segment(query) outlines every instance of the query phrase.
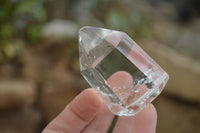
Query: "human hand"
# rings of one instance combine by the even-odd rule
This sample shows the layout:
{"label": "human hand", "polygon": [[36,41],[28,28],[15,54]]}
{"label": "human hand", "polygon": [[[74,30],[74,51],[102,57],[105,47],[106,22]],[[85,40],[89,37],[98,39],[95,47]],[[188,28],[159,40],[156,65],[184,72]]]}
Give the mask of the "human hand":
{"label": "human hand", "polygon": [[[110,127],[113,120],[114,116],[107,108],[102,102],[98,95],[97,94],[94,89],[86,89],[73,100],[52,122],[50,122],[48,126],[44,129],[42,133],[107,133]],[[155,133],[156,128],[157,114],[155,109],[153,105],[149,103],[145,109],[135,116],[127,116],[119,117],[115,126],[113,130],[113,133]]]}

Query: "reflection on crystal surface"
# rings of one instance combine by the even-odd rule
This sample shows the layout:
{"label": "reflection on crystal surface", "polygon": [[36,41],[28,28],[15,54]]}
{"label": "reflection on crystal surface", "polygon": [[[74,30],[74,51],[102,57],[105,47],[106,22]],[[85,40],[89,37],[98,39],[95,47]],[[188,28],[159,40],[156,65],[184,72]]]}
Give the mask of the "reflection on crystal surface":
{"label": "reflection on crystal surface", "polygon": [[149,56],[124,32],[115,31],[101,28],[91,27],[87,26],[80,29],[79,34],[79,48],[81,73],[90,85],[97,90],[98,93],[102,98],[105,103],[108,107],[114,114],[122,116],[122,115],[126,116],[135,115],[145,107],[147,103],[152,101],[156,96],[160,94],[169,78],[167,73]]}

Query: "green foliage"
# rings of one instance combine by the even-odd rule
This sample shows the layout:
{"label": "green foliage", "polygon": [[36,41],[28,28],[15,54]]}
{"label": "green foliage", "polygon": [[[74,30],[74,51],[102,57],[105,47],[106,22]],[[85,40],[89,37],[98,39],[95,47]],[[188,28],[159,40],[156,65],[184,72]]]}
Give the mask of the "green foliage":
{"label": "green foliage", "polygon": [[41,39],[41,28],[43,28],[39,25],[35,25],[31,26],[29,29],[28,27],[27,34],[27,35],[30,41],[34,43],[35,42],[36,42]]}
{"label": "green foliage", "polygon": [[8,24],[1,25],[0,32],[0,34],[1,38],[5,40],[11,38],[12,37],[14,28],[13,27],[11,24],[7,23]]}
{"label": "green foliage", "polygon": [[30,17],[38,22],[44,22],[46,19],[46,14],[45,9],[44,9],[42,4],[43,4],[41,0],[20,0],[20,2],[17,7],[15,11],[15,15],[30,15]]}
{"label": "green foliage", "polygon": [[23,50],[24,46],[24,42],[20,40],[14,40],[10,41],[5,41],[1,42],[0,49],[0,63],[11,61],[15,59],[20,56]]}
{"label": "green foliage", "polygon": [[26,37],[26,40],[31,41],[37,41],[39,38],[40,32],[40,28],[46,20],[46,12],[44,8],[43,7],[43,1],[39,0],[1,0],[0,3],[0,40],[10,40],[13,38]]}
{"label": "green foliage", "polygon": [[127,30],[127,20],[124,14],[122,13],[124,12],[119,11],[115,9],[116,10],[112,10],[108,13],[107,18],[107,25],[110,27],[108,28],[119,30]]}

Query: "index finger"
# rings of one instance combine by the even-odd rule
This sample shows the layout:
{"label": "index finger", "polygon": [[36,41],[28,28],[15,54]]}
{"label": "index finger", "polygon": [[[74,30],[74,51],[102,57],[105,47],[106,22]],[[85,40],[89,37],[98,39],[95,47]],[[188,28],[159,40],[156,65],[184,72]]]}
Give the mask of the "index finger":
{"label": "index finger", "polygon": [[77,133],[84,129],[90,122],[91,121],[93,120],[101,105],[101,101],[94,90],[92,89],[87,89],[84,91],[73,100],[57,117],[44,129],[43,133]]}

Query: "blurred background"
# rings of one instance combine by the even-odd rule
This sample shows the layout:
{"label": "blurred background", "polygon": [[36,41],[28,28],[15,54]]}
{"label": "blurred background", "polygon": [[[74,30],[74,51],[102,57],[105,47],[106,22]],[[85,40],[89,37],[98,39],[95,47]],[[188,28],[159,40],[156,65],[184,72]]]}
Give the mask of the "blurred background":
{"label": "blurred background", "polygon": [[78,50],[78,31],[81,26],[88,25],[108,28],[126,32],[132,38],[169,73],[170,79],[163,92],[154,102],[158,112],[158,120],[157,133],[200,133],[200,37],[200,0],[96,0],[1,0],[0,3],[0,133],[37,133],[41,132],[48,122],[54,118],[81,90],[88,87],[87,83],[83,79],[79,71]]}

